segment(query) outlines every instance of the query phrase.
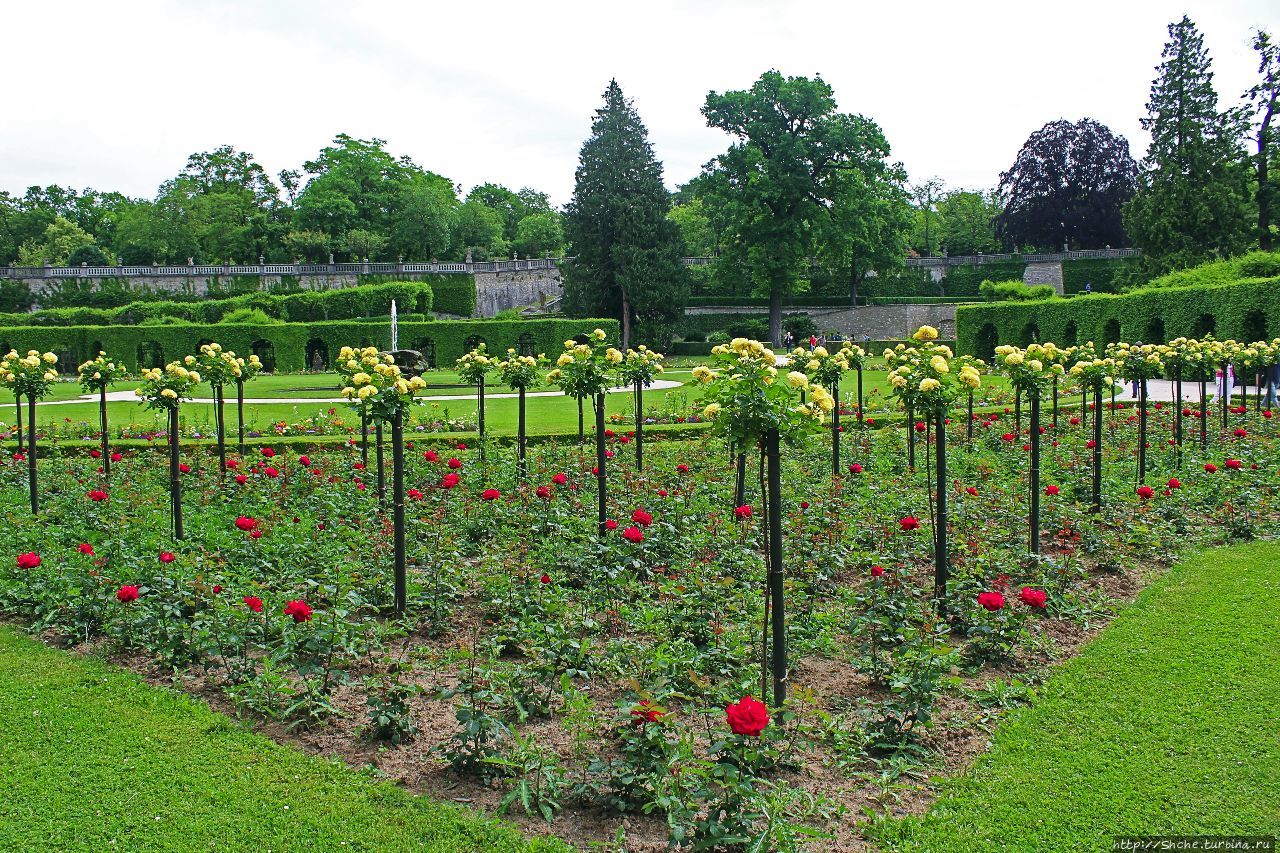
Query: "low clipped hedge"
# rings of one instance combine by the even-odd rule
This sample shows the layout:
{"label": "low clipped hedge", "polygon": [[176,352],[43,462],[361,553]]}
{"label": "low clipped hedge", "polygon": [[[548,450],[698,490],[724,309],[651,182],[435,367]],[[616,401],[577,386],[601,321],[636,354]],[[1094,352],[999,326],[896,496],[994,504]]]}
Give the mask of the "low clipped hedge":
{"label": "low clipped hedge", "polygon": [[[162,299],[132,302],[119,308],[56,308],[25,314],[0,314],[0,325],[9,326],[29,325],[47,327],[134,325],[170,318],[193,323],[217,323],[232,312],[244,309],[256,309],[275,319],[290,322],[312,322],[389,316],[392,300],[402,313],[431,313],[434,302],[434,289],[442,285],[426,281],[398,281],[327,290],[311,290],[287,294],[256,292],[228,298],[193,302]],[[474,281],[468,276],[465,281],[446,283],[453,304],[464,302],[468,287],[474,304]]]}
{"label": "low clipped hedge", "polygon": [[1255,340],[1268,339],[1280,333],[1280,275],[1210,285],[1150,287],[1124,294],[1099,294],[1035,302],[961,306],[956,309],[956,326],[959,352],[989,359],[995,346],[1006,344],[1024,346],[1033,340],[1052,341],[1064,346],[1091,341],[1101,344],[1123,341],[1163,342],[1180,336],[1199,337],[1210,333],[1221,339]]}
{"label": "low clipped hedge", "polygon": [[[258,354],[269,367],[282,372],[296,372],[311,368],[314,356],[327,367],[343,345],[388,347],[390,343],[390,321],[340,321],[259,325],[219,324],[185,324],[150,326],[0,327],[0,349],[52,351],[60,355],[59,367],[66,372],[101,350],[121,360],[133,371],[196,353],[202,343],[215,341],[240,355]],[[619,337],[619,321],[608,319],[534,319],[509,321],[489,320],[451,320],[399,323],[399,346],[423,351],[434,366],[450,366],[477,341],[483,340],[491,352],[502,353],[509,347],[526,352],[555,354],[560,352],[566,339],[602,327],[615,342]]]}
{"label": "low clipped hedge", "polygon": [[441,276],[432,282],[434,298],[434,308],[436,312],[464,317],[475,316],[477,303],[477,294],[475,281],[472,276],[455,276]]}

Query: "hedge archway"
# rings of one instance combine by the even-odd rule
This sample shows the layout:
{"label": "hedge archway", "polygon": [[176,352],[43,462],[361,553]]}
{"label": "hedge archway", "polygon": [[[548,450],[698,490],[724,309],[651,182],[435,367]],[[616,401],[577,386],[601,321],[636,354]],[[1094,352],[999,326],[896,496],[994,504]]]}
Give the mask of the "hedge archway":
{"label": "hedge archway", "polygon": [[482,344],[488,344],[483,336],[473,334],[465,339],[464,344],[464,350],[467,352],[473,351]]}
{"label": "hedge archway", "polygon": [[251,352],[258,357],[262,364],[264,373],[274,373],[276,366],[276,357],[274,344],[269,341],[260,339],[252,342],[250,346]]}
{"label": "hedge archway", "polygon": [[139,370],[155,367],[163,367],[165,363],[164,348],[156,341],[142,341],[137,345],[136,356],[136,362]]}
{"label": "hedge archway", "polygon": [[1258,309],[1250,309],[1245,315],[1243,321],[1243,341],[1250,342],[1264,341],[1269,340],[1265,313]]}
{"label": "hedge archway", "polygon": [[428,367],[434,369],[436,366],[436,346],[434,340],[430,338],[422,338],[414,345],[414,349],[421,354]]}
{"label": "hedge archway", "polygon": [[1203,338],[1214,333],[1216,329],[1216,318],[1210,314],[1201,314],[1195,321],[1192,328],[1191,336],[1195,338]]}
{"label": "hedge archway", "polygon": [[537,346],[535,338],[532,334],[525,332],[519,336],[517,349],[519,355],[526,356],[537,356]]}
{"label": "hedge archway", "polygon": [[1113,318],[1106,322],[1103,328],[1102,337],[1102,346],[1118,343],[1121,339],[1121,329],[1119,321]]}
{"label": "hedge archway", "polygon": [[1029,322],[1022,329],[1019,336],[1020,346],[1025,347],[1035,343],[1039,343],[1041,339],[1039,326],[1033,322]]}
{"label": "hedge archway", "polygon": [[1067,323],[1064,329],[1060,344],[1065,347],[1076,346],[1078,343],[1078,330],[1076,322],[1073,320]]}
{"label": "hedge archway", "polygon": [[1154,344],[1162,344],[1167,342],[1165,326],[1164,322],[1160,317],[1155,317],[1150,320],[1146,326],[1145,335],[1142,342]]}
{"label": "hedge archway", "polygon": [[993,360],[998,342],[998,334],[995,325],[987,322],[978,332],[976,342],[976,356],[984,361],[989,362]]}
{"label": "hedge archway", "polygon": [[323,339],[313,338],[307,341],[305,352],[305,361],[306,369],[315,372],[323,372],[329,365],[330,360],[328,344]]}

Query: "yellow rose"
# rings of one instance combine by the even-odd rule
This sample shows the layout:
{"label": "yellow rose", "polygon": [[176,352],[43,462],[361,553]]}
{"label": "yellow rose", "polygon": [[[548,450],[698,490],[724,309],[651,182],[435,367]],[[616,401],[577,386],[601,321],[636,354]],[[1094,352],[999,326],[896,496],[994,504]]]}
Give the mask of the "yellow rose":
{"label": "yellow rose", "polygon": [[597,328],[592,333],[596,340],[603,341],[607,338],[607,334],[601,329]]}
{"label": "yellow rose", "polygon": [[947,374],[949,371],[949,366],[945,358],[940,355],[936,355],[931,358],[930,364],[933,370],[940,374]]}
{"label": "yellow rose", "polygon": [[711,420],[717,417],[721,410],[720,404],[716,403],[711,403],[705,407],[702,414],[705,419]]}
{"label": "yellow rose", "polygon": [[938,330],[932,326],[922,325],[913,335],[914,339],[920,341],[929,341],[936,340],[938,336]]}
{"label": "yellow rose", "polygon": [[798,371],[792,371],[787,374],[788,381],[793,388],[798,388],[807,385],[808,379],[806,375]]}
{"label": "yellow rose", "polygon": [[938,390],[941,386],[938,380],[931,377],[926,377],[919,382],[919,390],[923,393],[927,393]]}

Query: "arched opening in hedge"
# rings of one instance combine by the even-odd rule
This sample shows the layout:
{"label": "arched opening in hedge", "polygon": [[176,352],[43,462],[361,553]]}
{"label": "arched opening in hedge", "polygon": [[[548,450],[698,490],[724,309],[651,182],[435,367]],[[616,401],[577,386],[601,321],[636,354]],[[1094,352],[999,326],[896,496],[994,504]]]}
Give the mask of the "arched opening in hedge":
{"label": "arched opening in hedge", "polygon": [[312,338],[307,342],[305,350],[305,361],[306,369],[315,372],[323,372],[329,364],[329,348],[327,342],[318,338]]}
{"label": "arched opening in hedge", "polygon": [[1121,340],[1121,328],[1118,320],[1112,318],[1106,322],[1103,328],[1101,344],[1104,346],[1117,343]]}
{"label": "arched opening in hedge", "polygon": [[136,356],[136,362],[139,370],[155,367],[163,367],[165,364],[164,349],[157,341],[142,341],[137,345]]}
{"label": "arched opening in hedge", "polygon": [[525,332],[519,336],[517,348],[520,355],[527,356],[537,356],[537,346],[535,338],[531,333]]}
{"label": "arched opening in hedge", "polygon": [[[86,355],[86,360],[96,358],[100,353],[105,352],[105,348],[100,340],[95,340],[91,342],[90,349],[91,351]],[[0,352],[7,352],[7,350],[0,344]],[[108,356],[112,356],[112,354],[108,353]]]}
{"label": "arched opening in hedge", "polygon": [[1076,346],[1078,342],[1078,328],[1076,322],[1073,320],[1068,322],[1064,328],[1060,345],[1064,347]]}
{"label": "arched opening in hedge", "polygon": [[56,351],[57,361],[56,367],[59,373],[65,376],[75,375],[77,373],[79,362],[74,351],[68,348],[63,348]]}
{"label": "arched opening in hedge", "polygon": [[469,352],[477,348],[482,344],[486,344],[486,339],[482,336],[473,334],[473,335],[467,337],[464,342],[464,352]]}
{"label": "arched opening in hedge", "polygon": [[263,366],[263,372],[268,373],[274,373],[276,366],[275,345],[270,341],[259,339],[251,343],[250,348],[252,354],[257,355]]}
{"label": "arched opening in hedge", "polygon": [[434,340],[429,338],[422,338],[414,345],[414,349],[420,353],[428,366],[433,369],[436,367],[436,346]]}
{"label": "arched opening in hedge", "polygon": [[1265,313],[1258,309],[1251,309],[1245,315],[1243,321],[1243,340],[1247,342],[1268,341],[1268,333]]}
{"label": "arched opening in hedge", "polygon": [[1025,347],[1031,344],[1040,342],[1040,331],[1038,326],[1035,322],[1030,322],[1025,325],[1021,331],[1019,340],[1020,346]]}
{"label": "arched opening in hedge", "polygon": [[1191,336],[1195,338],[1202,338],[1206,336],[1214,334],[1216,329],[1216,318],[1210,314],[1202,314],[1194,321],[1192,329]]}
{"label": "arched opening in hedge", "polygon": [[1161,318],[1155,317],[1148,322],[1143,340],[1144,343],[1159,344],[1163,344],[1167,342],[1165,326],[1164,322]]}
{"label": "arched opening in hedge", "polygon": [[578,333],[571,338],[578,344],[590,344],[590,338],[588,334],[584,333]]}
{"label": "arched opening in hedge", "polygon": [[995,350],[998,345],[998,334],[994,323],[986,323],[979,330],[976,336],[975,343],[976,357],[989,362],[994,358]]}

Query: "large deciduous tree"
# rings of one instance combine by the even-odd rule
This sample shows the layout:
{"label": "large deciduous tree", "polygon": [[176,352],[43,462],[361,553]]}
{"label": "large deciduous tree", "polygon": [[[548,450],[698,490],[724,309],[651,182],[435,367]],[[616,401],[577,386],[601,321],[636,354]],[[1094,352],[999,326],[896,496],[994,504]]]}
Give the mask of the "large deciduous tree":
{"label": "large deciduous tree", "polygon": [[1259,81],[1244,94],[1248,111],[1256,120],[1255,134],[1256,150],[1255,160],[1258,243],[1261,250],[1270,251],[1273,244],[1271,218],[1272,207],[1280,178],[1280,169],[1273,175],[1271,161],[1277,158],[1276,141],[1277,131],[1273,119],[1280,93],[1280,47],[1273,43],[1269,34],[1261,29],[1254,33],[1253,46],[1259,57]]}
{"label": "large deciduous tree", "polygon": [[1220,111],[1212,79],[1211,60],[1196,25],[1186,16],[1168,27],[1170,39],[1165,45],[1142,123],[1153,139],[1143,162],[1137,192],[1124,211],[1124,225],[1135,244],[1144,250],[1144,265],[1148,274],[1193,265],[1218,256],[1229,256],[1244,250],[1254,233],[1249,222],[1248,172],[1243,144],[1243,118],[1239,110]]}
{"label": "large deciduous tree", "polygon": [[1077,248],[1098,248],[1124,245],[1127,241],[1122,219],[1123,206],[1132,198],[1137,186],[1138,169],[1125,139],[1089,117],[1074,123],[1064,120],[1050,121],[1027,139],[1009,170],[1001,174],[997,195],[1004,208],[996,220],[997,236],[1008,247],[1056,248],[1065,244]]}
{"label": "large deciduous tree", "polygon": [[[780,344],[782,301],[803,276],[819,225],[833,210],[870,209],[873,193],[866,193],[865,177],[895,181],[884,161],[889,147],[876,123],[865,117],[838,112],[832,89],[822,78],[786,77],[773,69],[763,74],[748,91],[710,92],[702,110],[710,126],[724,130],[738,140],[709,166],[722,179],[708,184],[717,190],[724,215],[733,223],[733,248],[740,255],[757,289],[769,297],[770,336],[775,344]],[[851,249],[863,236],[845,235]]]}
{"label": "large deciduous tree", "polygon": [[564,231],[574,260],[565,266],[564,307],[570,315],[620,317],[624,349],[630,344],[633,325],[638,323],[644,336],[654,341],[666,335],[673,320],[681,314],[687,297],[687,277],[681,261],[681,239],[676,225],[666,218],[670,204],[662,179],[662,165],[655,157],[641,118],[613,79],[604,93],[604,104],[593,119],[591,135],[582,146],[573,197],[566,209]]}
{"label": "large deciduous tree", "polygon": [[973,255],[998,251],[1000,247],[995,231],[995,220],[1000,215],[1001,209],[996,199],[989,194],[977,191],[955,190],[946,194],[937,205],[942,244],[950,255]]}

